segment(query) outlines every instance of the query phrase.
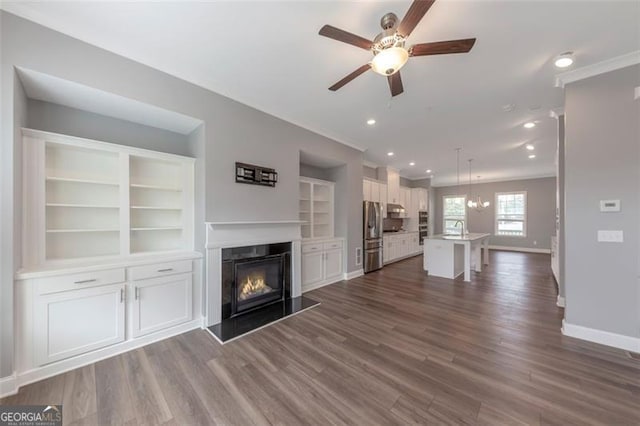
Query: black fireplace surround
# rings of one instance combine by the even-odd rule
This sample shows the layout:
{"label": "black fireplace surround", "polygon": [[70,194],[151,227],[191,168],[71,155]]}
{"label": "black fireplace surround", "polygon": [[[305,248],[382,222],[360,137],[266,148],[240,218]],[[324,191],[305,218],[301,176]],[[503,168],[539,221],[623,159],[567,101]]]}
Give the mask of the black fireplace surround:
{"label": "black fireplace surround", "polygon": [[291,242],[280,243],[222,249],[222,320],[235,317],[253,311],[271,304],[284,301],[291,298]]}

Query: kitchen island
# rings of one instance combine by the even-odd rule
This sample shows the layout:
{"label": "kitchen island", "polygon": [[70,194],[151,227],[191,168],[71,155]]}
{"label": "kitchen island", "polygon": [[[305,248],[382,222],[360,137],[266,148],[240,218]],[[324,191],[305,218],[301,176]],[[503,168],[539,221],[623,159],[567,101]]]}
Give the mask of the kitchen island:
{"label": "kitchen island", "polygon": [[489,256],[488,247],[490,234],[486,233],[469,233],[462,235],[435,235],[428,237],[424,240],[424,258],[423,265],[425,270],[428,271],[429,275],[453,279],[464,273],[464,281],[469,282],[471,278],[471,268],[473,267],[476,272],[481,272],[483,263],[489,265]]}

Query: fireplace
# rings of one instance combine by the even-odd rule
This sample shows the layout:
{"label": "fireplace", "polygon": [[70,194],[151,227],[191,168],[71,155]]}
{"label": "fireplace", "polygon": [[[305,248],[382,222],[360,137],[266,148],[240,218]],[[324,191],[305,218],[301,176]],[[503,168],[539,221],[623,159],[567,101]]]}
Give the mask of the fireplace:
{"label": "fireplace", "polygon": [[269,244],[222,249],[222,319],[235,317],[271,304],[290,298],[291,276],[291,243],[276,243]]}

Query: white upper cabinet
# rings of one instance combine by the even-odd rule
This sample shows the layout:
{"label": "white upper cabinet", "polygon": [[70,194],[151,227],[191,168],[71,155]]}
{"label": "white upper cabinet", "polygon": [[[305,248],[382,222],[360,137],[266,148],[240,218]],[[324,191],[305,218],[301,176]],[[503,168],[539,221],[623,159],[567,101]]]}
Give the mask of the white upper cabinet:
{"label": "white upper cabinet", "polygon": [[381,202],[380,191],[380,184],[379,182],[367,179],[363,179],[363,201]]}
{"label": "white upper cabinet", "polygon": [[387,170],[387,203],[400,204],[400,180],[399,171],[389,168]]}
{"label": "white upper cabinet", "polygon": [[302,238],[325,238],[334,236],[334,187],[336,185],[332,182],[308,178],[300,178],[299,187],[299,217],[302,222],[301,227]]}
{"label": "white upper cabinet", "polygon": [[23,270],[48,264],[67,263],[89,258],[124,257],[134,254],[152,252],[187,251],[193,250],[193,171],[194,159],[185,157],[35,130],[23,129]]}

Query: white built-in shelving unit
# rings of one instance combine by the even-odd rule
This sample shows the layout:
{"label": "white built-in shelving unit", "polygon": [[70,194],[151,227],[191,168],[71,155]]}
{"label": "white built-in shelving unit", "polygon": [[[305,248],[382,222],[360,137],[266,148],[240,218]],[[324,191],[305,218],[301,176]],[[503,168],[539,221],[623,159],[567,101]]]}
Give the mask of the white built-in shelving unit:
{"label": "white built-in shelving unit", "polygon": [[326,238],[334,236],[334,183],[332,182],[308,178],[300,178],[299,189],[299,217],[302,222],[301,227],[302,238]]}
{"label": "white built-in shelving unit", "polygon": [[23,128],[24,141],[23,216],[23,269],[38,267],[46,264],[105,257],[125,257],[143,254],[193,250],[193,159],[186,157]]}

